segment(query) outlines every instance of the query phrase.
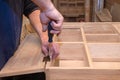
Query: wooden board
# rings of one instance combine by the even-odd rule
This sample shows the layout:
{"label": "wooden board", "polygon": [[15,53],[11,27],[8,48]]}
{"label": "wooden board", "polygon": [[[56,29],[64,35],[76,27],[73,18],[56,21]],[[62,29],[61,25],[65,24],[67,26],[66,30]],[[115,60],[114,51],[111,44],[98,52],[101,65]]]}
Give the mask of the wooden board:
{"label": "wooden board", "polygon": [[[7,76],[17,75],[33,73],[44,71],[45,71],[47,80],[119,80],[120,78],[120,31],[119,29],[120,23],[100,23],[96,22],[98,23],[64,23],[63,26],[63,31],[61,35],[57,37],[54,37],[55,43],[59,44],[60,46],[60,54],[56,61],[51,61],[51,62],[47,64],[47,68],[48,69],[44,70],[44,64],[42,61],[43,56],[41,53],[39,38],[35,35],[34,34],[28,35],[16,52],[14,56],[12,57],[1,71],[0,73],[0,77]],[[58,40],[59,37],[62,40]]]}
{"label": "wooden board", "polygon": [[14,56],[9,59],[11,60],[9,60],[1,71],[0,73],[0,77],[9,76],[15,75],[26,74],[31,73],[40,72],[44,71],[44,63],[42,62],[43,58],[43,56],[41,52],[40,45],[40,41],[38,37],[34,34],[30,35],[28,35],[22,43],[18,49],[15,53]]}
{"label": "wooden board", "polygon": [[51,67],[53,68],[49,68],[49,70],[47,72],[47,80],[119,80],[120,78],[120,71],[118,70],[103,69],[94,69],[82,68],[76,67],[78,68],[74,67],[70,68],[66,67],[67,68],[63,67],[58,68],[56,67]]}

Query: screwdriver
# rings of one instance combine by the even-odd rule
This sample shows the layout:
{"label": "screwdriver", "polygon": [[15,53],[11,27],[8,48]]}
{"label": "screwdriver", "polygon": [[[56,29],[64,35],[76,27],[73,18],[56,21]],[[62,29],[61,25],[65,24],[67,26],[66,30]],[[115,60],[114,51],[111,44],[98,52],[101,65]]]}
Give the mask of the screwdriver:
{"label": "screwdriver", "polygon": [[[51,30],[54,30],[51,25],[51,22],[49,22],[48,27],[48,36],[49,48],[50,49],[51,45],[52,47],[53,38],[54,34],[50,33]],[[46,55],[43,59],[43,62],[45,62],[45,64],[44,68],[46,69],[47,62],[50,62],[51,57],[50,59],[51,56],[49,55],[47,57]],[[48,49],[49,54],[50,54],[50,50],[49,51]]]}

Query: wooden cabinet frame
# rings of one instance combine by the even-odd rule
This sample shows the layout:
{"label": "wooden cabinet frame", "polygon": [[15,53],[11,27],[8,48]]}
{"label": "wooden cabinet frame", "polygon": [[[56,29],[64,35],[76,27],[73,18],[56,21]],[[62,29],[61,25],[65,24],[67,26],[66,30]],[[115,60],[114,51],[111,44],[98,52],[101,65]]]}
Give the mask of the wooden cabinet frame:
{"label": "wooden cabinet frame", "polygon": [[[36,36],[38,35],[32,34],[27,36],[18,49],[15,54],[8,62],[1,71],[0,73],[0,77],[17,75],[33,73],[45,71],[47,80],[119,80],[120,78],[120,23],[100,23],[96,22],[98,23],[64,23],[63,26],[63,32],[58,38],[54,36],[54,41],[58,44],[60,45],[60,56],[54,61],[48,63],[46,69],[44,69],[44,63],[42,62],[43,56],[41,53],[40,44],[40,39]],[[114,38],[110,38],[110,36],[112,37]]]}

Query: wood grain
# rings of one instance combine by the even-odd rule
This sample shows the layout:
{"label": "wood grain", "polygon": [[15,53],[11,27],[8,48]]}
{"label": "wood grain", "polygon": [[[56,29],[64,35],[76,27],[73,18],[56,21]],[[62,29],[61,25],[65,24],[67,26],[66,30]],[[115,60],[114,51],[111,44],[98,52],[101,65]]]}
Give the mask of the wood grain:
{"label": "wood grain", "polygon": [[15,53],[13,57],[9,58],[11,59],[9,60],[1,71],[0,73],[0,77],[7,76],[17,75],[24,74],[39,72],[44,71],[44,65],[42,61],[43,60],[43,56],[41,52],[40,45],[40,39],[36,36],[34,34],[32,35],[28,35],[22,43],[18,49]]}

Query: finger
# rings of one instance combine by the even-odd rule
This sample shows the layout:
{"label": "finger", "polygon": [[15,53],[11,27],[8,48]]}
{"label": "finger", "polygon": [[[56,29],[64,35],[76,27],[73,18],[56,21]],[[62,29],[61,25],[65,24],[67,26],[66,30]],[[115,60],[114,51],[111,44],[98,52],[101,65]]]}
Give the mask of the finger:
{"label": "finger", "polygon": [[50,33],[53,34],[59,34],[60,32],[61,31],[51,30]]}
{"label": "finger", "polygon": [[59,54],[59,50],[55,49],[54,50],[52,57],[52,60],[56,59]]}
{"label": "finger", "polygon": [[53,52],[52,59],[58,58],[57,57],[59,54],[59,46],[58,45],[54,45],[53,48]]}
{"label": "finger", "polygon": [[49,54],[48,49],[47,49],[44,47],[42,47],[42,52],[45,56],[49,56],[47,55]]}
{"label": "finger", "polygon": [[59,54],[53,54],[52,56],[52,60],[56,59],[57,58]]}
{"label": "finger", "polygon": [[49,53],[50,59],[52,59],[53,49],[53,47],[51,46],[49,46]]}
{"label": "finger", "polygon": [[43,25],[42,31],[44,32],[47,31],[48,25],[44,24]]}
{"label": "finger", "polygon": [[61,33],[61,30],[57,35],[58,37]]}
{"label": "finger", "polygon": [[52,20],[51,24],[53,27],[53,29],[60,31],[61,31],[62,25],[62,21],[55,21],[57,22],[53,21]]}

